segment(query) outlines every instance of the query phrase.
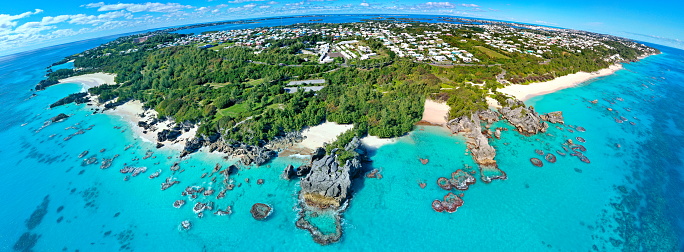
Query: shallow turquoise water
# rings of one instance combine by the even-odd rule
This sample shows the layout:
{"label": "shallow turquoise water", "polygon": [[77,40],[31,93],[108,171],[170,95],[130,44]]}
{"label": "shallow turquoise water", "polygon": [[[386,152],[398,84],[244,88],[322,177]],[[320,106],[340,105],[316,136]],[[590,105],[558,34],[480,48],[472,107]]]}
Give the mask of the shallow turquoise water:
{"label": "shallow turquoise water", "polygon": [[[627,239],[637,240],[644,250],[654,250],[655,246],[669,242],[681,245],[682,195],[682,146],[678,140],[682,135],[681,98],[684,94],[684,51],[664,48],[665,54],[627,65],[615,74],[588,82],[578,87],[535,98],[528,102],[541,112],[563,110],[566,123],[587,128],[586,132],[568,132],[565,125],[561,131],[552,125],[547,135],[524,137],[512,131],[504,132],[504,139],[494,141],[499,165],[509,178],[486,184],[479,180],[464,193],[465,204],[452,214],[433,212],[430,203],[448,193],[437,186],[436,180],[474,163],[465,153],[464,139],[434,127],[419,127],[398,141],[374,151],[372,167],[380,169],[383,179],[355,179],[353,198],[343,216],[344,238],[338,243],[324,247],[314,244],[307,231],[295,228],[297,181],[283,181],[278,177],[287,164],[300,164],[302,160],[278,158],[266,166],[244,169],[231,178],[239,185],[222,199],[200,196],[199,201],[212,200],[218,208],[232,207],[233,215],[217,217],[207,212],[201,220],[193,214],[190,201],[180,210],[171,206],[186,186],[196,185],[218,189],[222,186],[200,176],[219,163],[224,167],[234,162],[215,154],[197,153],[179,163],[183,172],[175,176],[181,183],[165,191],[160,191],[160,182],[171,174],[168,168],[178,161],[178,151],[160,150],[134,137],[127,123],[117,118],[90,112],[81,104],[48,109],[49,104],[82,88],[75,84],[54,85],[30,99],[32,87],[42,78],[46,66],[62,57],[96,45],[104,41],[92,41],[0,59],[0,102],[5,105],[0,132],[6,146],[0,150],[0,189],[7,207],[0,208],[0,215],[7,221],[0,233],[0,251],[11,251],[21,235],[27,232],[39,235],[32,249],[38,251],[113,251],[117,250],[160,251],[294,250],[315,249],[355,251],[360,250],[421,250],[429,248],[489,251],[591,250],[593,246],[602,251],[629,249],[632,243],[624,244]],[[576,157],[556,155],[559,161],[533,167],[528,158],[539,157],[533,150],[561,151],[561,142],[583,136],[591,164],[582,163]],[[77,155],[86,149],[101,159],[120,154],[110,169],[101,170],[98,165],[83,166]],[[275,211],[266,221],[255,221],[249,212],[251,205],[258,202],[271,204]],[[149,167],[146,173],[126,181],[119,170],[124,164]],[[50,125],[35,133],[49,118],[60,113],[73,115],[66,121]],[[26,222],[42,202],[47,202],[44,217],[38,221]],[[179,231],[178,224],[188,218],[194,225],[190,231]],[[65,137],[91,125],[93,129],[66,141]],[[155,158],[133,161],[153,149]],[[146,177],[157,169],[164,170],[159,178],[150,179]],[[630,121],[617,124],[614,118],[621,115]],[[427,165],[420,164],[419,158],[430,159]],[[265,179],[264,185],[256,185],[256,179]],[[132,143],[134,147],[124,152],[124,147]],[[424,189],[419,186],[420,181],[428,184]]]}

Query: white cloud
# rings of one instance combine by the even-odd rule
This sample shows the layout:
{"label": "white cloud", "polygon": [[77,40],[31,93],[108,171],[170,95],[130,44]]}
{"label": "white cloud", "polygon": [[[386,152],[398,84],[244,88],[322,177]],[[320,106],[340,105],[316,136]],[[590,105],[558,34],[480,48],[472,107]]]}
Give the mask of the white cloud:
{"label": "white cloud", "polygon": [[246,4],[248,5],[244,5],[243,7],[249,9],[253,8],[257,6],[256,4]]}
{"label": "white cloud", "polygon": [[460,4],[460,6],[465,7],[469,7],[476,8],[481,6],[474,4]]}
{"label": "white cloud", "polygon": [[425,4],[419,5],[425,8],[453,8],[456,6],[450,2],[426,2]]}
{"label": "white cloud", "polygon": [[370,4],[364,1],[365,2],[363,2],[358,5],[365,7],[369,7],[370,5]]}
{"label": "white cloud", "polygon": [[70,17],[70,15],[62,15],[54,17],[50,16],[43,17],[40,23],[44,25],[47,25],[61,23],[67,21]]}
{"label": "white cloud", "polygon": [[101,7],[105,5],[104,2],[100,2],[96,3],[90,3],[85,5],[81,5],[81,7],[92,8],[96,8]]}
{"label": "white cloud", "polygon": [[98,3],[92,3],[84,5],[84,7],[89,8],[98,8],[98,11],[109,11],[126,10],[132,12],[173,12],[180,11],[184,9],[189,9],[194,7],[187,5],[182,5],[178,3],[155,3],[149,2],[141,4],[135,4],[121,3],[105,5],[102,1]]}
{"label": "white cloud", "polygon": [[262,5],[258,7],[261,9],[264,9],[269,8],[272,6],[266,5]]}
{"label": "white cloud", "polygon": [[273,5],[280,3],[275,1],[270,1],[266,4]]}
{"label": "white cloud", "polygon": [[17,24],[16,20],[20,19],[36,14],[43,12],[43,10],[39,9],[35,9],[34,13],[30,11],[29,12],[25,12],[17,15],[1,14],[0,15],[0,30],[5,29],[11,29],[11,28],[16,26]]}

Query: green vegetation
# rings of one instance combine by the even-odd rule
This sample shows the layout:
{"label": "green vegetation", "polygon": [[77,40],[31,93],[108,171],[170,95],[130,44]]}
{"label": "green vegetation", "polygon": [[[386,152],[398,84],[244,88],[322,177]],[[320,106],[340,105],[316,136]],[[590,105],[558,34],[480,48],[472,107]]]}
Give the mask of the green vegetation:
{"label": "green vegetation", "polygon": [[486,54],[489,58],[510,59],[511,58],[491,49],[481,46],[474,46],[474,48],[475,48]]}
{"label": "green vegetation", "polygon": [[[335,148],[341,149],[338,156],[342,162],[352,156],[342,149],[353,137],[361,137],[367,134],[385,138],[400,136],[410,131],[421,116],[426,95],[445,102],[451,107],[449,118],[467,116],[478,110],[487,109],[485,97],[490,96],[502,103],[507,97],[495,90],[503,86],[497,80],[497,74],[514,83],[524,83],[552,78],[580,71],[594,71],[609,66],[604,57],[617,54],[626,59],[636,58],[638,51],[618,42],[607,42],[612,49],[601,47],[593,51],[570,51],[553,45],[542,58],[522,53],[505,53],[474,38],[483,28],[473,26],[459,28],[440,36],[440,44],[444,42],[472,53],[479,63],[436,66],[415,62],[410,58],[399,58],[378,39],[356,38],[379,54],[366,60],[349,60],[346,65],[338,58],[332,63],[318,64],[315,56],[299,54],[303,49],[315,47],[317,42],[333,43],[333,37],[319,34],[307,35],[289,39],[265,39],[260,47],[236,46],[236,42],[210,42],[214,47],[204,49],[198,47],[207,43],[169,46],[165,45],[187,35],[159,32],[123,37],[114,41],[63,60],[73,60],[78,72],[64,69],[49,73],[46,83],[77,74],[100,71],[117,74],[116,81],[119,85],[104,85],[89,89],[90,93],[99,95],[100,102],[120,103],[133,99],[142,101],[144,106],[155,109],[161,117],[171,118],[178,122],[199,123],[198,134],[207,136],[218,134],[226,141],[259,145],[282,134],[318,124],[326,120],[343,124],[353,124],[354,128],[340,136],[337,141],[327,146],[328,153]],[[304,80],[322,78],[327,81],[323,89],[314,93],[300,91],[290,94],[283,90],[291,79]],[[420,34],[435,30],[429,24],[416,23],[399,32]],[[326,24],[312,24],[308,27],[322,27]],[[340,24],[342,28],[352,24]]]}

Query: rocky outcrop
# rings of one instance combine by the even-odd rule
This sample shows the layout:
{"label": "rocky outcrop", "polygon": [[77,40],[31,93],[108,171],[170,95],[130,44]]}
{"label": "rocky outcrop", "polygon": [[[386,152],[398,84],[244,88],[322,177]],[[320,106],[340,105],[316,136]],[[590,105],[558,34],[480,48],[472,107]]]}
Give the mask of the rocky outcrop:
{"label": "rocky outcrop", "polygon": [[564,124],[564,120],[563,116],[562,111],[557,111],[555,112],[551,112],[547,114],[540,115],[540,119],[544,121],[546,121],[550,123],[557,123]]}
{"label": "rocky outcrop", "polygon": [[157,141],[160,142],[169,141],[173,141],[177,139],[182,133],[181,131],[165,129],[160,132],[157,133]]}
{"label": "rocky outcrop", "polygon": [[273,157],[277,156],[277,153],[269,148],[244,144],[229,144],[219,138],[217,134],[210,137],[203,136],[194,138],[186,142],[183,152],[181,154],[181,158],[195,152],[201,148],[207,146],[210,153],[211,152],[215,151],[224,153],[228,155],[240,158],[240,163],[244,165],[255,165],[260,166],[270,161]]}
{"label": "rocky outcrop", "polygon": [[[311,170],[307,176],[303,178],[300,184],[302,188],[300,196],[309,206],[316,206],[322,209],[333,207],[338,207],[347,199],[351,185],[351,178],[360,170],[361,165],[358,153],[354,151],[360,147],[360,141],[355,137],[350,143],[346,145],[344,150],[341,151],[337,149],[333,150],[330,155],[327,155],[317,160],[313,160],[311,166]],[[355,156],[349,159],[344,161],[344,165],[340,166],[337,153],[343,151],[355,154]]]}
{"label": "rocky outcrop", "polygon": [[290,180],[295,177],[296,177],[296,172],[294,166],[290,165],[287,165],[285,169],[283,171],[281,175],[281,178],[286,180]]}
{"label": "rocky outcrop", "polygon": [[265,220],[272,212],[272,207],[266,204],[261,203],[257,203],[252,206],[250,212],[255,220]]}
{"label": "rocky outcrop", "polygon": [[263,146],[267,148],[276,151],[281,151],[298,143],[303,141],[304,137],[302,136],[301,132],[297,131],[293,132],[289,132],[287,133],[283,136],[277,137],[274,139],[268,142],[269,143]]}
{"label": "rocky outcrop", "polygon": [[463,133],[467,140],[466,139],[467,148],[469,149],[473,159],[479,165],[481,178],[484,182],[488,183],[495,179],[506,179],[505,173],[499,169],[497,164],[494,159],[496,155],[496,150],[489,144],[488,139],[483,133],[481,117],[493,122],[495,118],[499,119],[496,116],[492,117],[492,111],[487,110],[477,112],[469,116],[465,116],[454,119],[447,123],[447,127],[454,133]]}
{"label": "rocky outcrop", "polygon": [[86,92],[80,92],[82,93],[77,93],[71,94],[66,97],[61,99],[54,103],[50,105],[50,109],[58,106],[65,105],[70,103],[74,103],[79,104],[86,103],[91,101]]}
{"label": "rocky outcrop", "polygon": [[[314,155],[310,167],[310,171],[301,180],[300,184],[302,188],[299,195],[302,210],[298,214],[299,218],[296,222],[296,227],[308,230],[311,234],[315,242],[324,245],[339,241],[342,234],[342,230],[340,212],[344,210],[351,193],[352,178],[357,175],[361,171],[360,150],[360,140],[356,137],[346,145],[344,149],[333,149],[329,155]],[[324,233],[317,225],[331,225],[336,227],[333,232]],[[317,221],[311,221],[321,216],[329,216]],[[321,224],[322,220],[325,224]]]}
{"label": "rocky outcrop", "polygon": [[53,123],[62,121],[68,118],[69,116],[63,113],[58,114],[57,116],[53,117],[50,119]]}
{"label": "rocky outcrop", "polygon": [[522,101],[511,99],[507,99],[506,102],[508,106],[503,107],[499,111],[504,118],[511,124],[516,127],[517,131],[524,135],[529,136],[542,132],[546,132],[548,128],[548,122],[553,123],[564,123],[562,113],[561,111],[553,112],[547,114],[541,115],[536,112],[533,107],[526,107]]}
{"label": "rocky outcrop", "polygon": [[547,123],[542,121],[538,113],[532,108],[528,108],[523,105],[525,104],[520,105],[521,102],[516,100],[508,99],[507,102],[509,106],[502,107],[499,111],[503,117],[511,124],[516,127],[516,130],[520,133],[524,135],[529,136],[533,135],[539,132],[546,132],[548,125]]}

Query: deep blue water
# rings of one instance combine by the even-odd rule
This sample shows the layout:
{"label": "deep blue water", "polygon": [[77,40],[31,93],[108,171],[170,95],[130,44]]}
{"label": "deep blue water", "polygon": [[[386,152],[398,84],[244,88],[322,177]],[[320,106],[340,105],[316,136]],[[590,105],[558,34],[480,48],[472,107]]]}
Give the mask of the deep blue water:
{"label": "deep blue water", "polygon": [[[500,168],[507,173],[509,179],[488,184],[477,181],[463,196],[465,204],[453,214],[437,213],[430,208],[432,200],[441,198],[447,193],[436,185],[436,179],[473,163],[465,150],[464,139],[434,127],[420,127],[395,143],[378,149],[373,157],[373,167],[381,169],[382,179],[356,180],[354,196],[344,216],[344,236],[339,243],[323,247],[313,242],[307,231],[295,229],[297,182],[278,179],[285,165],[301,163],[298,159],[279,158],[265,166],[241,170],[233,179],[242,186],[227,193],[224,199],[198,197],[200,201],[213,200],[218,208],[232,207],[234,214],[227,216],[208,215],[199,220],[190,210],[191,204],[175,210],[172,205],[186,185],[221,187],[200,176],[219,163],[224,166],[234,163],[215,154],[197,153],[184,160],[178,160],[178,151],[160,150],[134,136],[128,123],[104,114],[94,114],[81,104],[48,109],[49,104],[82,88],[76,84],[64,84],[51,87],[32,98],[30,89],[43,78],[47,66],[65,56],[91,48],[112,39],[106,38],[59,46],[0,58],[0,102],[4,108],[0,122],[0,136],[6,142],[0,150],[0,189],[5,206],[0,211],[4,226],[0,231],[0,251],[30,248],[36,251],[114,251],[118,250],[161,251],[295,250],[316,249],[353,251],[364,250],[411,250],[438,249],[486,251],[588,251],[594,247],[600,251],[632,250],[651,251],[667,248],[682,248],[683,206],[682,153],[684,78],[684,51],[658,46],[664,53],[630,64],[614,74],[587,82],[577,87],[534,98],[527,102],[541,112],[564,111],[566,125],[552,125],[547,135],[524,137],[512,131],[504,132],[503,139],[494,141]],[[531,165],[528,158],[538,157],[534,149],[552,152],[562,149],[562,142],[583,137],[591,164],[585,164],[574,157],[557,155],[558,162],[537,168]],[[251,205],[258,202],[274,205],[274,214],[264,222],[254,220],[249,213]],[[178,161],[185,172],[176,176],[181,183],[165,191],[160,191],[160,182],[170,174],[168,167]],[[77,155],[89,149],[87,157],[108,158],[120,154],[109,169],[101,170],[98,165],[84,165]],[[149,167],[147,173],[125,182],[119,170],[124,164]],[[48,119],[60,113],[71,114],[70,118],[37,131]],[[178,224],[188,218],[195,226],[189,231],[178,231]],[[148,175],[159,168],[164,170],[159,178],[149,180]],[[84,134],[65,140],[66,136],[95,125]],[[587,132],[570,132],[568,125],[583,126]],[[149,150],[154,151],[154,158],[139,160]],[[417,158],[430,158],[427,165],[420,164]],[[255,185],[255,179],[265,179],[264,185]],[[426,182],[428,187],[421,189],[418,182]],[[18,244],[21,236],[30,238]],[[616,123],[621,116],[628,121]]]}

